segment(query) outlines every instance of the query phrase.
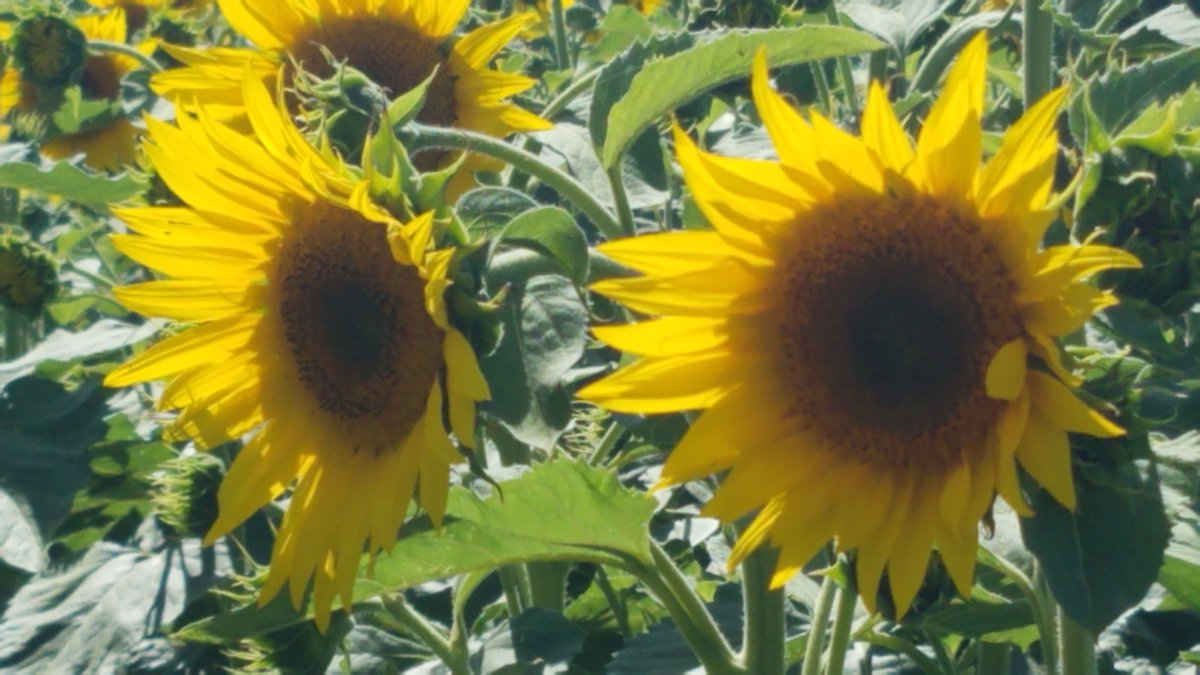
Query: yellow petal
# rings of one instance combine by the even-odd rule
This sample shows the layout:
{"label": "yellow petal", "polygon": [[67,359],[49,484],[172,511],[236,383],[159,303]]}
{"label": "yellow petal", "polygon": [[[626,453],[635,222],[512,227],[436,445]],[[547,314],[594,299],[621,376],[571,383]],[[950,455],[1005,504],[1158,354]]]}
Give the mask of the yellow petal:
{"label": "yellow petal", "polygon": [[899,122],[885,92],[877,80],[872,80],[862,120],[862,140],[877,155],[883,166],[901,174],[914,157],[912,145]]}
{"label": "yellow petal", "polygon": [[266,288],[254,280],[236,277],[216,280],[198,280],[190,279],[154,281],[113,289],[116,299],[126,308],[144,315],[171,319],[188,322],[195,321],[201,322],[221,319],[237,313],[245,313],[263,305],[263,292]]}
{"label": "yellow petal", "polygon": [[1071,468],[1071,453],[1066,432],[1037,410],[1032,410],[1022,438],[1017,448],[1016,454],[1022,465],[1057,501],[1067,508],[1074,510],[1076,503],[1076,499]]}
{"label": "yellow petal", "polygon": [[1064,245],[1047,248],[1037,254],[1034,264],[1034,274],[1031,278],[1021,283],[1017,298],[1019,302],[1032,302],[1046,299],[1065,292],[1070,285],[1083,280],[1095,273],[1103,270],[1120,268],[1133,269],[1141,267],[1141,262],[1132,254],[1121,249],[1099,245]]}
{"label": "yellow petal", "polygon": [[722,319],[675,316],[638,323],[614,326],[595,326],[592,331],[596,338],[612,347],[621,351],[644,356],[672,356],[712,350],[724,347],[729,342],[728,323]]}
{"label": "yellow petal", "polygon": [[995,461],[996,490],[999,494],[1019,516],[1026,517],[1034,515],[1020,488],[1016,470],[1015,457],[1017,448],[1024,436],[1029,417],[1030,402],[1028,394],[1023,394],[1004,410],[995,430],[993,442],[996,448]]}
{"label": "yellow petal", "polygon": [[980,121],[982,116],[988,47],[986,32],[981,31],[963,50],[950,70],[946,84],[925,121],[917,143],[916,160],[913,165],[912,179],[931,193],[945,196],[966,197],[972,188],[981,159],[982,145],[982,133]]}
{"label": "yellow petal", "polygon": [[523,30],[539,20],[536,15],[526,14],[516,14],[506,19],[484,25],[472,31],[456,43],[453,48],[456,53],[461,56],[469,67],[474,70],[485,68],[496,55]]}
{"label": "yellow petal", "polygon": [[1018,338],[1004,345],[990,362],[986,374],[986,392],[989,397],[1002,400],[1014,400],[1024,389],[1027,360],[1027,348],[1024,338]]}
{"label": "yellow petal", "polygon": [[108,374],[105,380],[106,386],[117,387],[163,378],[193,367],[225,359],[245,348],[260,321],[260,317],[239,315],[204,324],[159,342]]}
{"label": "yellow petal", "polygon": [[1049,93],[1028,110],[1005,134],[999,150],[980,173],[975,192],[981,215],[985,217],[1001,215],[1013,210],[1035,210],[1044,207],[1051,188],[1057,151],[1057,137],[1055,123],[1067,92],[1067,87],[1061,87]]}
{"label": "yellow petal", "polygon": [[1111,422],[1079,400],[1070,390],[1054,378],[1036,371],[1030,371],[1029,376],[1029,386],[1032,405],[1042,415],[1064,430],[1099,437],[1115,437],[1124,435],[1124,430]]}
{"label": "yellow petal", "polygon": [[739,249],[731,247],[719,233],[708,231],[689,231],[650,234],[604,242],[597,247],[600,252],[630,269],[657,276],[665,276],[700,271],[714,266],[740,254]]}

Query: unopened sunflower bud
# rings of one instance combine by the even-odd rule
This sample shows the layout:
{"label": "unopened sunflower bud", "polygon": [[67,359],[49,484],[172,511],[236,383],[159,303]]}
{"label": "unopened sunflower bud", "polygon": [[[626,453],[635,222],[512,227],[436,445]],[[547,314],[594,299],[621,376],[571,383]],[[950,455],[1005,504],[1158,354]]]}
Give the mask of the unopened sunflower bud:
{"label": "unopened sunflower bud", "polygon": [[59,287],[56,262],[50,253],[39,245],[22,238],[8,236],[0,238],[0,304],[5,308],[31,317],[40,314],[48,301],[57,294]]}
{"label": "unopened sunflower bud", "polygon": [[153,479],[154,491],[152,499],[153,511],[161,523],[178,537],[203,537],[217,519],[218,511],[217,492],[224,473],[224,466],[221,460],[209,454],[199,453],[177,458],[164,463],[161,467],[162,473]]}
{"label": "unopened sunflower bud", "polygon": [[24,81],[46,88],[60,89],[78,80],[87,59],[87,39],[81,30],[63,18],[51,16],[39,16],[20,22],[14,33],[13,59],[20,71]]}

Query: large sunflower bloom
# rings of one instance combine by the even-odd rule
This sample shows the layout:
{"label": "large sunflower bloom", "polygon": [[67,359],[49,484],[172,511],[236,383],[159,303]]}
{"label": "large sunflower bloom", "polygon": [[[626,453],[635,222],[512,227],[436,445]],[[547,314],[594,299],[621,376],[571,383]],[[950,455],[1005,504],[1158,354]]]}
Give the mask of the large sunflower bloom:
{"label": "large sunflower bloom", "polygon": [[[82,152],[85,165],[100,171],[117,171],[133,163],[136,157],[139,129],[124,116],[75,133],[57,136],[43,143],[40,150],[49,159],[64,159]],[[141,67],[138,60],[127,55],[104,53],[87,56],[79,84],[84,98],[119,101],[121,97],[121,80],[128,73]],[[37,90],[35,86],[23,81],[16,67],[8,67],[0,76],[0,118],[14,109],[24,113],[37,108]],[[85,15],[73,21],[88,40],[101,40],[124,44],[127,36],[125,12],[119,8],[102,15]],[[148,53],[153,49],[153,43],[146,43],[137,48]]]}
{"label": "large sunflower bloom", "polygon": [[1045,208],[1051,189],[1057,144],[1054,123],[1066,92],[1058,89],[1036,104],[1008,132],[992,161],[980,167],[987,42],[980,34],[961,53],[913,148],[879,85],[871,86],[860,138],[844,133],[814,110],[808,123],[769,87],[765,54],[759,53],[752,77],[752,98],[781,158],[779,162],[728,158],[704,153],[679,129],[674,136],[686,183],[716,231],[659,234],[608,243],[600,250],[644,276],[599,282],[593,289],[655,319],[594,330],[598,338],[643,359],[581,390],[580,396],[618,412],[649,413],[704,409],[663,467],[662,486],[730,470],[705,512],[728,522],[759,510],[733,550],[732,565],[766,542],[781,551],[772,586],[783,584],[832,538],[840,550],[857,549],[857,588],[872,610],[885,566],[898,614],[906,613],[935,545],[961,593],[971,588],[979,523],[998,492],[1021,515],[1031,511],[1018,486],[1016,462],[1067,508],[1075,506],[1067,432],[1113,437],[1123,431],[1076,399],[1052,338],[1075,331],[1115,298],[1082,282],[1099,269],[1138,266],[1124,251],[1098,245],[1038,247],[1052,214]]}
{"label": "large sunflower bloom", "polygon": [[331,72],[321,47],[397,95],[418,86],[437,68],[418,121],[433,125],[458,127],[500,137],[516,132],[548,129],[551,123],[506,101],[536,84],[528,77],[487,69],[488,64],[504,46],[530,24],[531,16],[524,14],[482,26],[451,45],[450,36],[467,11],[470,0],[283,0],[267,3],[244,0],[219,0],[220,9],[233,27],[256,48],[169,49],[187,66],[154,76],[152,88],[185,108],[204,103],[214,114],[237,118],[243,110],[239,84],[247,62],[264,80],[274,77],[282,64],[290,75],[293,61],[301,64],[306,71],[326,76]]}
{"label": "large sunflower bloom", "polygon": [[449,325],[443,298],[452,250],[429,251],[433,216],[426,214],[403,226],[367,200],[365,184],[349,182],[340,168],[313,151],[259,81],[248,77],[245,93],[252,136],[244,136],[204,114],[179,117],[179,128],[150,119],[145,151],[164,181],[188,206],[127,208],[116,212],[136,234],[115,237],[114,244],[128,256],[172,278],[117,288],[116,297],[133,311],[196,325],[149,348],[105,378],[110,387],[166,379],[158,407],[181,411],[165,434],[172,440],[191,438],[203,449],[251,434],[219,490],[219,517],[205,541],[223,536],[295,481],[291,502],[283,518],[260,602],[267,602],[288,582],[292,600],[298,606],[312,576],[318,626],[327,627],[334,595],[347,607],[365,544],[370,553],[391,549],[414,493],[436,524],[441,522],[447,497],[450,465],[460,460],[443,421],[443,407],[460,444],[472,446],[475,402],[490,395],[466,338]]}

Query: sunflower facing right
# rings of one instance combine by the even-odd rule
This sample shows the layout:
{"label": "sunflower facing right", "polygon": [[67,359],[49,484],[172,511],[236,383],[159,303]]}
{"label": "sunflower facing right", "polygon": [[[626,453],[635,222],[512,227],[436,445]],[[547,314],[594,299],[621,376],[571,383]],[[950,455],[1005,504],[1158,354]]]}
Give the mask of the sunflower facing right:
{"label": "sunflower facing right", "polygon": [[905,614],[921,583],[932,550],[937,549],[960,593],[972,586],[979,522],[998,493],[1020,514],[1031,513],[1018,485],[1017,462],[1063,506],[1075,507],[1068,432],[1110,437],[1124,432],[1073,395],[1074,378],[1062,365],[1054,338],[1073,332],[1116,298],[1085,283],[1097,270],[1138,267],[1138,260],[1122,250],[1096,245],[1038,246],[1053,216],[1048,207],[1057,149],[1055,122],[1066,92],[1059,88],[1037,103],[1007,132],[995,157],[981,167],[987,40],[981,33],[960,54],[913,147],[880,87],[872,83],[859,138],[843,132],[814,110],[807,122],[768,85],[766,55],[759,52],[752,76],[753,100],[780,157],[778,162],[721,157],[700,151],[683,131],[675,129],[677,153],[689,189],[715,230],[650,235],[604,244],[601,251],[642,275],[599,282],[592,289],[652,318],[635,324],[595,328],[597,338],[642,360],[582,389],[580,396],[615,411],[642,414],[704,409],[666,462],[659,487],[729,470],[705,512],[728,523],[758,510],[734,549],[731,566],[763,544],[780,549],[772,586],[781,586],[833,538],[840,550],[857,549],[857,589],[872,612],[885,566],[898,616]]}

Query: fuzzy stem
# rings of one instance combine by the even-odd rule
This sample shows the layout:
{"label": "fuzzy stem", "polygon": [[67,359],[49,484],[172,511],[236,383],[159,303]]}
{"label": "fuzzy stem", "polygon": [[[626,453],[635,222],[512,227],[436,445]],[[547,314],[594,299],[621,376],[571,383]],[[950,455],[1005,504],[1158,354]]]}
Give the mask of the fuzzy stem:
{"label": "fuzzy stem", "polygon": [[600,466],[620,441],[623,435],[624,428],[614,420],[610,424],[588,458],[588,464],[592,466]]}
{"label": "fuzzy stem", "polygon": [[471,131],[410,124],[406,129],[406,148],[411,152],[434,148],[465,150],[493,157],[537,178],[557,191],[590,219],[606,239],[618,239],[625,235],[620,224],[610,211],[593,196],[587,189],[566,173],[543,162],[537,157],[504,141]]}
{"label": "fuzzy stem", "polygon": [[638,577],[663,603],[685,640],[709,675],[737,675],[745,672],[737,664],[735,655],[701,600],[669,555],[652,539],[650,543],[653,565],[636,571]]}
{"label": "fuzzy stem", "polygon": [[846,655],[850,645],[850,636],[857,596],[851,588],[838,588],[837,611],[832,628],[828,662],[826,671],[827,675],[842,675]]}
{"label": "fuzzy stem", "polygon": [[132,46],[109,41],[97,40],[88,40],[88,48],[96,52],[120,54],[135,59],[151,72],[156,73],[163,71],[163,67],[149,56],[139,51]]}
{"label": "fuzzy stem", "polygon": [[550,561],[552,562],[532,562],[525,564],[529,580],[531,605],[561,612],[565,607],[565,580],[571,568],[571,563]]}
{"label": "fuzzy stem", "polygon": [[447,667],[453,675],[470,675],[471,670],[467,661],[458,650],[454,649],[450,642],[443,632],[410,606],[400,595],[385,598],[385,604],[391,615],[432,651]]}
{"label": "fuzzy stem", "polygon": [[571,64],[567,38],[563,0],[551,0],[555,52],[557,64],[560,69],[570,68]]}
{"label": "fuzzy stem", "polygon": [[597,566],[595,582],[601,590],[613,611],[619,630],[623,638],[629,639],[635,635],[628,621],[628,611],[627,607],[613,587],[603,566]]}
{"label": "fuzzy stem", "polygon": [[744,632],[742,662],[749,673],[768,675],[783,675],[785,666],[784,651],[785,633],[783,588],[770,590],[770,582],[777,560],[777,551],[764,546],[752,553],[742,564],[744,607]]}
{"label": "fuzzy stem", "polygon": [[831,576],[826,576],[823,580],[813,612],[807,644],[801,674],[806,675],[820,675],[822,655],[824,650],[825,640],[829,619],[837,591],[837,585]]}
{"label": "fuzzy stem", "polygon": [[1060,641],[1059,648],[1062,664],[1062,675],[1094,675],[1097,671],[1095,647],[1094,639],[1087,629],[1082,626],[1059,608]]}
{"label": "fuzzy stem", "polygon": [[577,97],[595,84],[601,72],[602,68],[597,68],[579,77],[568,85],[553,99],[543,108],[541,116],[546,119],[553,119]]}
{"label": "fuzzy stem", "polygon": [[1049,0],[1023,0],[1023,19],[1022,64],[1024,79],[1023,86],[1024,106],[1027,110],[1051,90],[1053,71],[1052,59],[1053,23],[1049,11],[1042,5]]}
{"label": "fuzzy stem", "polygon": [[623,181],[621,163],[618,162],[606,172],[614,199],[614,203],[616,207],[619,225],[626,236],[632,236],[636,234],[636,228],[633,213]]}

